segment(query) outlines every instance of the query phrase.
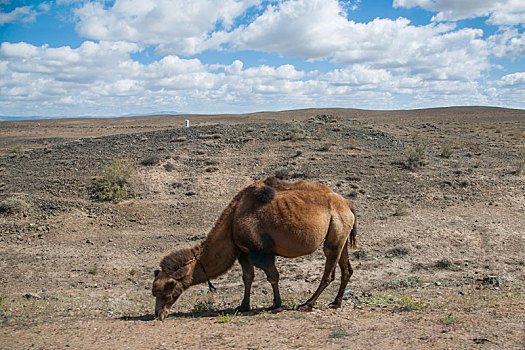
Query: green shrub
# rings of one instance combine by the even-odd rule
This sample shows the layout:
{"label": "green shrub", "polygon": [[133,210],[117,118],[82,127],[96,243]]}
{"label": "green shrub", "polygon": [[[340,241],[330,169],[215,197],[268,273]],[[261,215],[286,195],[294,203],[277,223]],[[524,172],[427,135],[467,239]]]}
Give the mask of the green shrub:
{"label": "green shrub", "polygon": [[238,315],[238,311],[234,311],[236,312],[234,314],[220,313],[217,317],[217,322],[220,323],[229,323],[233,321]]}
{"label": "green shrub", "polygon": [[136,189],[138,182],[136,175],[136,171],[132,164],[127,160],[118,158],[114,158],[111,164],[105,166],[103,170],[103,178],[98,182],[96,193],[96,199],[103,201],[110,201],[117,203],[125,199],[134,197],[137,194]]}
{"label": "green shrub", "polygon": [[404,297],[398,302],[399,306],[395,307],[394,311],[410,311],[419,310],[421,309],[423,305],[418,301],[417,301],[410,296],[411,295],[407,295]]}

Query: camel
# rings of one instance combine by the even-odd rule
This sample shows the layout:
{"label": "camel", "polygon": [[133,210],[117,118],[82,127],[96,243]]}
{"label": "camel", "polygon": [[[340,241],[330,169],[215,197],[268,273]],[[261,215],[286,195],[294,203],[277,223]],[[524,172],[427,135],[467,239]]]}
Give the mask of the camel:
{"label": "camel", "polygon": [[329,305],[334,308],[340,308],[346,286],[353,272],[348,255],[348,247],[356,248],[356,220],[355,209],[351,202],[334,192],[323,184],[304,181],[292,183],[271,177],[256,182],[240,191],[230,202],[204,240],[192,247],[176,251],[163,258],[160,264],[161,270],[155,270],[152,292],[156,298],[155,315],[157,319],[164,320],[172,306],[183,292],[191,286],[207,282],[213,288],[210,280],[227,272],[237,259],[242,268],[242,277],[244,284],[244,296],[241,304],[237,309],[242,312],[250,311],[250,295],[252,283],[254,279],[254,267],[262,269],[273,289],[273,309],[280,309],[282,303],[278,287],[279,273],[275,265],[275,256],[294,258],[311,254],[323,243],[323,249],[326,259],[324,271],[319,286],[312,296],[297,309],[304,311],[312,310],[320,294],[334,280],[336,264],[341,268],[341,283],[335,300]]}

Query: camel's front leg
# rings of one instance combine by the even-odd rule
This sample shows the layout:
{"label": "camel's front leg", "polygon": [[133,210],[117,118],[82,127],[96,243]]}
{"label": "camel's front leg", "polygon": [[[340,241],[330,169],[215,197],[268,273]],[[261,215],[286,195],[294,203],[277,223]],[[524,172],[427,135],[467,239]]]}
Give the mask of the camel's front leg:
{"label": "camel's front leg", "polygon": [[263,267],[262,268],[264,271],[267,277],[268,283],[269,281],[272,286],[274,296],[274,300],[273,304],[272,309],[276,310],[281,308],[282,302],[280,295],[278,284],[279,278],[279,273],[275,265],[276,264],[271,264],[271,265]]}
{"label": "camel's front leg", "polygon": [[250,310],[250,298],[251,288],[254,278],[254,266],[250,262],[247,254],[241,252],[238,260],[242,268],[243,275],[242,276],[244,284],[244,296],[241,305],[237,308],[241,312],[246,312]]}

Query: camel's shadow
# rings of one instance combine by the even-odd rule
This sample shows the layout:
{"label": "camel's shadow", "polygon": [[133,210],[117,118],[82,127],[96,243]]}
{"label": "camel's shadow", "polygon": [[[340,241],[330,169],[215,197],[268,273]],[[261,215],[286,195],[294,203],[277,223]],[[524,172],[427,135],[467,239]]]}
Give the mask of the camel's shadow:
{"label": "camel's shadow", "polygon": [[[212,318],[229,315],[229,316],[242,317],[254,316],[262,314],[274,314],[283,311],[288,310],[294,310],[291,308],[281,308],[277,310],[272,309],[268,308],[256,308],[251,310],[247,312],[240,312],[233,308],[226,308],[228,309],[214,310],[197,311],[183,312],[177,312],[169,314],[165,319],[179,319]],[[154,321],[156,317],[152,314],[144,314],[146,315],[132,316],[123,316],[118,318],[119,320],[126,321]]]}

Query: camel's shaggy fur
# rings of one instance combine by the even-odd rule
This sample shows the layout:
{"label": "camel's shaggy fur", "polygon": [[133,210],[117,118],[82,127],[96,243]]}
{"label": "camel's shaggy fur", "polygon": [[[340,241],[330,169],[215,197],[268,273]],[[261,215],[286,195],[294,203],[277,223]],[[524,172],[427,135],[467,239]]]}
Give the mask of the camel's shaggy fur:
{"label": "camel's shaggy fur", "polygon": [[192,247],[177,251],[165,257],[160,264],[162,270],[156,270],[152,290],[156,300],[156,317],[164,319],[170,308],[184,290],[191,286],[208,281],[224,273],[238,260],[242,268],[245,288],[244,297],[239,310],[245,311],[250,309],[250,291],[254,276],[254,266],[264,270],[273,289],[274,297],[273,308],[281,308],[281,300],[278,286],[279,274],[275,265],[275,255],[292,258],[313,253],[322,242],[326,259],[325,268],[320,285],[310,299],[299,307],[303,310],[310,310],[321,293],[334,278],[336,265],[341,267],[341,285],[332,306],[339,307],[347,284],[352,272],[348,256],[348,246],[356,248],[356,222],[355,209],[351,203],[322,184],[304,181],[292,183],[272,177],[260,180],[240,191],[229,204],[203,242]]}

